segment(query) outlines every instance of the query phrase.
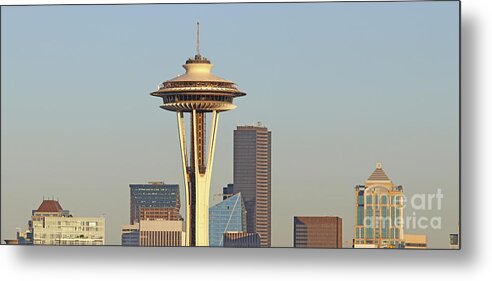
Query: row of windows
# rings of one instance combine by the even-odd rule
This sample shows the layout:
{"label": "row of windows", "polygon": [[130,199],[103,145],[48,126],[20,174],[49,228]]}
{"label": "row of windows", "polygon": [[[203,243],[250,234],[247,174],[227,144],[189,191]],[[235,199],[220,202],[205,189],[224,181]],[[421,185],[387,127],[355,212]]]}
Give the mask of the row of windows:
{"label": "row of windows", "polygon": [[[46,225],[42,227],[44,229],[54,231],[70,232],[74,232],[81,231],[86,232],[103,231],[104,229],[104,227],[79,227],[61,226]],[[37,229],[42,228],[37,226],[35,228]]]}
{"label": "row of windows", "polygon": [[[62,226],[100,226],[105,224],[103,222],[87,221],[78,221],[74,220],[76,221],[57,221],[55,225]],[[51,225],[55,223],[47,222],[46,223],[47,225]]]}
{"label": "row of windows", "polygon": [[[364,233],[365,229],[363,228],[357,228],[356,231],[356,239],[367,238],[367,239],[371,239],[376,238],[376,239],[381,238],[385,239],[389,238],[394,239],[400,239],[399,235],[401,231],[397,228],[391,228],[391,232],[389,228],[381,228],[381,232],[380,234],[379,229],[370,228],[366,228],[366,236],[364,236]],[[391,237],[388,236],[391,234]]]}
{"label": "row of windows", "polygon": [[379,225],[379,221],[381,220],[383,225],[387,225],[398,226],[402,224],[401,217],[402,212],[401,207],[391,207],[391,213],[389,208],[384,206],[380,208],[374,208],[370,206],[366,207],[364,215],[364,206],[357,206],[357,225],[366,225],[370,223],[374,223],[375,225]]}
{"label": "row of windows", "polygon": [[216,95],[186,95],[182,94],[184,95],[172,95],[163,97],[164,104],[165,103],[170,103],[182,101],[214,101],[227,102],[232,103],[234,97],[230,96]]}
{"label": "row of windows", "polygon": [[177,81],[175,82],[166,82],[159,88],[176,88],[197,87],[205,87],[222,88],[226,88],[230,89],[237,90],[237,88],[233,83],[221,82],[199,82],[193,81],[189,82],[185,81]]}
{"label": "row of windows", "polygon": [[[386,195],[380,195],[382,196],[374,195],[366,195],[365,197],[366,201],[365,203],[368,204],[388,204],[388,196]],[[402,203],[402,196],[396,195],[397,196],[393,195],[391,197],[391,204],[396,204],[398,205]],[[364,200],[364,196],[359,195],[357,199],[358,200],[358,204],[364,204]]]}

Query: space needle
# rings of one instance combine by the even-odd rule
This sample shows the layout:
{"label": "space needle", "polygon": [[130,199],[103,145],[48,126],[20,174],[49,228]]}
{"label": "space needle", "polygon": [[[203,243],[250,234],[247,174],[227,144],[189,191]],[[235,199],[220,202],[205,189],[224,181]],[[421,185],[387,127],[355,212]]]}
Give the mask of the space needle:
{"label": "space needle", "polygon": [[[196,54],[193,58],[189,58],[183,66],[186,72],[179,76],[161,83],[156,91],[150,95],[162,98],[163,102],[160,107],[165,110],[177,112],[178,129],[186,196],[186,233],[185,246],[209,246],[209,198],[212,170],[215,150],[219,116],[220,112],[231,110],[237,107],[233,103],[234,98],[247,95],[240,91],[234,82],[226,80],[212,74],[211,70],[213,66],[209,60],[200,54],[200,34],[199,23],[197,23],[197,35]],[[189,141],[186,138],[185,113],[190,113]],[[210,129],[207,142],[206,124],[207,114],[211,116]]]}

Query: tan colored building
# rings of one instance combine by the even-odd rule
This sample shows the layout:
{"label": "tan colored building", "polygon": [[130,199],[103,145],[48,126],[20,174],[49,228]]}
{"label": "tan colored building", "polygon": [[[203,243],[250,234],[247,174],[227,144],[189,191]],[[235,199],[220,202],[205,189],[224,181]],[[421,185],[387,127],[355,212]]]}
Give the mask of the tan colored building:
{"label": "tan colored building", "polygon": [[152,220],[168,220],[177,221],[182,219],[182,218],[179,212],[179,208],[171,207],[173,208],[157,207],[140,207],[139,210],[139,221]]}
{"label": "tan colored building", "polygon": [[144,246],[148,247],[153,246],[171,247],[180,246],[185,246],[185,225],[183,221],[153,220],[141,220],[140,222],[132,225],[122,225],[122,246]]}
{"label": "tan colored building", "polygon": [[182,246],[185,238],[185,226],[183,221],[150,220],[148,221],[140,221],[140,246]]}
{"label": "tan colored building", "polygon": [[294,219],[294,247],[301,248],[342,248],[342,218],[327,216],[296,216]]}
{"label": "tan colored building", "polygon": [[33,241],[35,245],[104,245],[105,241],[105,219],[101,217],[46,217],[41,221],[33,222]]}
{"label": "tan colored building", "polygon": [[421,234],[406,234],[404,235],[405,241],[405,248],[410,249],[427,249],[427,235]]}
{"label": "tan colored building", "polygon": [[5,240],[5,244],[10,245],[19,245],[19,243],[18,239],[5,239],[4,242]]}
{"label": "tan colored building", "polygon": [[64,210],[57,200],[44,200],[38,209],[33,211],[32,218],[28,225],[32,234],[32,240],[34,245],[104,245],[105,241],[105,219],[102,217],[73,217],[68,210]]}
{"label": "tan colored building", "polygon": [[394,185],[383,169],[381,163],[378,163],[375,170],[366,181],[364,185],[359,185],[355,187],[355,208],[356,220],[354,228],[354,248],[400,248],[404,246],[403,231],[403,187]]}

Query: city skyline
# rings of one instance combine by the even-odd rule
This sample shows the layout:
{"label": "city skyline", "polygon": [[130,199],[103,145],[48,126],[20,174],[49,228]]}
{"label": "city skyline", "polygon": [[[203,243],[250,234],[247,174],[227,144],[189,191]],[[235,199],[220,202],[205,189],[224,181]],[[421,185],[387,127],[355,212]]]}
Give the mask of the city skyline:
{"label": "city skyline", "polygon": [[[79,213],[107,214],[106,228],[119,233],[107,233],[107,244],[118,244],[121,225],[128,223],[128,209],[127,187],[129,183],[161,180],[182,185],[175,133],[175,119],[155,109],[155,102],[144,94],[152,84],[178,73],[182,58],[193,55],[193,28],[197,17],[204,25],[204,53],[217,64],[217,74],[232,78],[249,93],[248,99],[241,100],[239,108],[223,119],[219,132],[215,171],[211,194],[219,194],[223,185],[232,181],[232,128],[239,122],[245,124],[262,121],[274,132],[272,160],[272,246],[290,247],[292,243],[292,216],[333,215],[343,218],[344,241],[353,236],[353,186],[361,182],[376,162],[383,162],[395,181],[405,186],[405,194],[433,193],[442,188],[445,200],[444,211],[419,211],[417,215],[443,215],[443,230],[428,230],[428,246],[446,248],[449,233],[458,232],[458,31],[458,5],[451,3],[346,4],[322,3],[318,4],[298,4],[200,6],[156,5],[133,7],[10,7],[2,11],[2,93],[2,238],[10,237],[13,230],[25,221],[21,206],[27,208],[44,195],[56,195]],[[172,17],[159,24],[149,16],[163,11],[187,16],[182,18]],[[25,83],[34,85],[45,94],[42,98],[25,91]],[[166,35],[158,36],[161,26],[177,22],[181,32],[166,27]],[[319,102],[309,102],[309,112],[298,105],[309,94]],[[281,21],[267,24],[267,13],[276,11]],[[130,23],[111,24],[111,19],[127,15]],[[285,19],[295,16],[308,20],[292,25]],[[77,202],[90,200],[95,208],[87,210]],[[103,204],[111,195],[115,205],[108,209]],[[245,15],[255,15],[258,21],[253,27]],[[229,27],[222,24],[233,15],[237,21]],[[221,18],[210,17],[209,12],[223,11]],[[95,12],[89,24],[84,19],[88,12]],[[66,27],[54,27],[59,20],[66,20]],[[311,34],[301,33],[304,28],[315,28]],[[4,213],[13,213],[13,218],[6,222]],[[227,40],[219,36],[225,32],[232,37]],[[30,18],[28,22],[18,22],[19,18]],[[153,40],[164,40],[165,44],[156,44]],[[236,28],[237,32],[227,33],[229,28]],[[25,43],[28,38],[37,48]],[[139,34],[144,26],[150,30]],[[49,63],[54,68],[43,69]],[[274,33],[274,40],[266,40]]]}

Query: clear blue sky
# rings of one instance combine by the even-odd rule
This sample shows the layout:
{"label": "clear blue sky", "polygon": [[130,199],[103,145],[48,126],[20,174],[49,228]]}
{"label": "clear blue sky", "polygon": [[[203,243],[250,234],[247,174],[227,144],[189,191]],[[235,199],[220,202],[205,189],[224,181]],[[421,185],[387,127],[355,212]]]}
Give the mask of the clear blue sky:
{"label": "clear blue sky", "polygon": [[[273,246],[291,246],[293,215],[335,215],[343,218],[343,240],[352,240],[354,217],[354,186],[363,183],[380,160],[395,183],[403,185],[407,196],[419,193],[435,193],[439,187],[444,192],[443,210],[417,211],[416,216],[442,216],[442,229],[408,231],[415,233],[427,233],[431,247],[447,247],[448,233],[458,232],[458,117],[459,111],[458,2],[414,2],[410,3],[357,3],[82,6],[2,7],[1,22],[1,145],[2,239],[15,237],[15,226],[26,226],[31,210],[37,208],[44,195],[59,197],[63,207],[80,216],[105,214],[107,225],[107,243],[120,244],[120,225],[129,222],[129,184],[161,179],[182,185],[176,119],[174,114],[159,109],[160,100],[148,95],[159,83],[183,72],[181,66],[195,51],[195,22],[201,21],[202,53],[215,64],[214,73],[237,83],[248,95],[237,100],[238,109],[221,115],[212,187],[212,193],[219,194],[222,186],[232,182],[232,132],[236,125],[262,121],[273,133],[273,200]],[[406,208],[406,215],[412,215],[413,210]],[[212,197],[212,205],[220,198]]]}

